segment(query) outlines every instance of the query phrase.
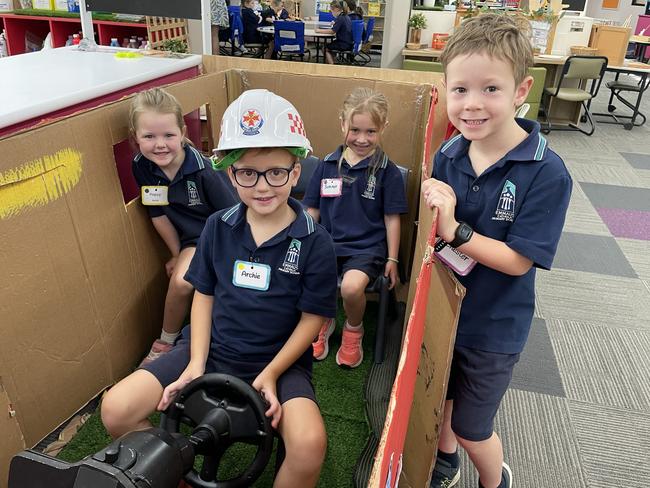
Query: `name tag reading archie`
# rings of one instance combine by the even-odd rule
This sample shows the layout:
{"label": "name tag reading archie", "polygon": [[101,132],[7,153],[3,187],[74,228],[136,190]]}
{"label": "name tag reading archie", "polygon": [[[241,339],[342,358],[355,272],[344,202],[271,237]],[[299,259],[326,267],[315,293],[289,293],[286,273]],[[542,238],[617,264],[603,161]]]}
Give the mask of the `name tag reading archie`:
{"label": "name tag reading archie", "polygon": [[141,189],[141,200],[144,205],[155,206],[161,206],[169,204],[168,199],[168,186],[142,186]]}
{"label": "name tag reading archie", "polygon": [[473,268],[476,264],[476,261],[461,252],[457,249],[451,246],[445,241],[442,238],[438,237],[434,247],[434,254],[443,262],[451,268],[457,273],[462,276],[467,275]]}
{"label": "name tag reading archie", "polygon": [[238,287],[262,291],[267,291],[269,288],[271,271],[271,267],[265,264],[248,262],[248,261],[237,260],[234,265],[233,274],[233,284]]}
{"label": "name tag reading archie", "polygon": [[321,190],[320,197],[336,197],[341,196],[342,192],[342,178],[325,178],[321,180]]}

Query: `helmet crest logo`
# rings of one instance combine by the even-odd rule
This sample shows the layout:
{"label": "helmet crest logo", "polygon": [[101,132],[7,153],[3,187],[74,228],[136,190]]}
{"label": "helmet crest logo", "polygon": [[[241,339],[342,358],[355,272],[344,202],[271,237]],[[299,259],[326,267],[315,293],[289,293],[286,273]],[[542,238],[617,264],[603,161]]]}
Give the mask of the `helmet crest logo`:
{"label": "helmet crest logo", "polygon": [[241,117],[240,122],[240,126],[242,129],[244,135],[250,136],[259,134],[260,130],[264,123],[264,121],[262,117],[258,111],[254,109],[249,109],[244,112]]}

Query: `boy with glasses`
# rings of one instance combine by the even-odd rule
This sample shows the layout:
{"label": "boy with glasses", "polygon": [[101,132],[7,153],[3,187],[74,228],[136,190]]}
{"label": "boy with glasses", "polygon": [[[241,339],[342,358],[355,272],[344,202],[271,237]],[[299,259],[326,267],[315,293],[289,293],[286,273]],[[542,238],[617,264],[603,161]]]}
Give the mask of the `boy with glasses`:
{"label": "boy with glasses", "polygon": [[196,289],[191,314],[191,326],[183,331],[182,338],[170,352],[124,379],[108,392],[102,404],[102,419],[110,434],[116,438],[131,430],[146,428],[151,411],[166,409],[185,385],[205,373],[216,372],[231,374],[247,381],[263,395],[269,404],[266,414],[283,439],[287,455],[276,476],[274,487],[316,486],[325,454],[326,434],[311,382],[312,353],[311,345],[326,317],[333,316],[336,308],[336,261],[332,239],[289,194],[300,175],[299,157],[304,157],[311,149],[299,114],[289,102],[265,90],[250,90],[242,94],[224,113],[218,150],[222,158],[214,165],[219,169],[227,169],[242,202],[229,209],[215,213],[208,219],[186,278]]}

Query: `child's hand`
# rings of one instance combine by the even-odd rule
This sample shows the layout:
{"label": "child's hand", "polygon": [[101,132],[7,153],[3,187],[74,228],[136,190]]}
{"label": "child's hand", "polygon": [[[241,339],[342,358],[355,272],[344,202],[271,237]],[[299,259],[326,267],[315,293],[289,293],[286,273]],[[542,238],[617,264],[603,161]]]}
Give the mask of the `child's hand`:
{"label": "child's hand", "polygon": [[393,289],[397,282],[398,274],[397,263],[390,260],[386,262],[384,276],[388,277],[390,282],[389,289]]}
{"label": "child's hand", "polygon": [[162,397],[157,407],[157,410],[162,411],[166,410],[183,388],[193,380],[198,377],[204,375],[204,367],[200,367],[193,365],[190,361],[190,363],[177,380],[169,385],[164,389]]}
{"label": "child's hand", "polygon": [[165,267],[168,278],[170,278],[173,273],[175,266],[177,262],[178,258],[176,255],[166,262]]}
{"label": "child's hand", "polygon": [[431,178],[422,182],[422,191],[426,204],[431,208],[435,207],[438,208],[437,230],[437,234],[449,243],[454,239],[455,233],[458,223],[455,219],[456,196],[452,188],[444,182]]}
{"label": "child's hand", "polygon": [[266,416],[271,418],[271,423],[272,427],[277,429],[282,415],[282,409],[276,393],[276,385],[277,379],[272,375],[262,371],[253,382],[252,386],[262,394],[265,399],[269,404],[269,408],[265,413]]}

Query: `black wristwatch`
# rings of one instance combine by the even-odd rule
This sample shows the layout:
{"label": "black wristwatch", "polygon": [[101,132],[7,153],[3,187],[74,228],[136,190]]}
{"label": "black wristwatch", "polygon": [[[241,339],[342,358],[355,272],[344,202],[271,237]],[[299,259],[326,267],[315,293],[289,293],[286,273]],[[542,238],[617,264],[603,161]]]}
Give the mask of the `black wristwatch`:
{"label": "black wristwatch", "polygon": [[455,231],[455,236],[452,242],[447,243],[452,247],[456,248],[468,242],[471,238],[474,232],[470,225],[464,222],[459,222],[459,224]]}

